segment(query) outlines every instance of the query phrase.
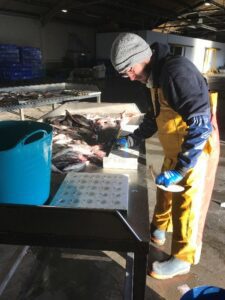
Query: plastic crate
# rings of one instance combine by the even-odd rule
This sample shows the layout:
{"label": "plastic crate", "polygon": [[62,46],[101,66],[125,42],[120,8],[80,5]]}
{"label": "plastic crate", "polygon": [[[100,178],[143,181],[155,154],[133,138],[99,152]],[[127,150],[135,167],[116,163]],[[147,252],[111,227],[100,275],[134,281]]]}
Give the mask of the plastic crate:
{"label": "plastic crate", "polygon": [[9,64],[18,63],[20,62],[20,58],[19,51],[18,47],[14,45],[2,44],[0,44],[0,61],[1,65],[4,64]]}
{"label": "plastic crate", "polygon": [[34,79],[43,77],[44,75],[43,67],[41,63],[42,57],[40,48],[30,47],[18,47],[12,44],[0,44],[0,81],[9,81],[29,79]]}
{"label": "plastic crate", "polygon": [[42,57],[41,50],[39,48],[27,47],[21,47],[19,48],[20,54],[21,63],[26,64],[30,64],[30,65],[34,64],[41,63]]}
{"label": "plastic crate", "polygon": [[0,44],[0,50],[12,50],[17,49],[18,51],[18,46],[13,44]]}

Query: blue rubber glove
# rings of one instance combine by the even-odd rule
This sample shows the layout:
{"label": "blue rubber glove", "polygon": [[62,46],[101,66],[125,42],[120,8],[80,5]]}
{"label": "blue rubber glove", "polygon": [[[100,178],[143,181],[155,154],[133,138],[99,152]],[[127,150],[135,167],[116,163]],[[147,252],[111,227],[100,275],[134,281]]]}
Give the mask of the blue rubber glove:
{"label": "blue rubber glove", "polygon": [[121,137],[117,139],[116,140],[116,145],[121,148],[130,148],[134,146],[135,142],[133,138],[131,137],[133,136],[128,135],[126,136]]}
{"label": "blue rubber glove", "polygon": [[163,186],[167,187],[172,184],[176,184],[177,183],[183,179],[183,177],[180,173],[175,170],[169,170],[159,174],[156,178],[155,182],[159,185],[165,185]]}

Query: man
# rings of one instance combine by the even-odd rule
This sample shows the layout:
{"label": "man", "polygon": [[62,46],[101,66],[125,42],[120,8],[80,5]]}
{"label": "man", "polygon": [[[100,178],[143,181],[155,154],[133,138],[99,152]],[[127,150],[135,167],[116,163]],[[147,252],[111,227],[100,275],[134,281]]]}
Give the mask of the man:
{"label": "man", "polygon": [[[180,56],[172,56],[167,45],[155,43],[151,47],[139,36],[132,33],[122,33],[114,40],[111,51],[111,60],[114,67],[123,77],[127,77],[131,80],[137,80],[147,85],[151,90],[151,97],[154,110],[146,114],[142,123],[135,132],[125,138],[127,146],[132,146],[139,143],[143,139],[149,138],[157,131],[165,156],[162,171],[156,178],[156,183],[165,186],[178,183],[184,187],[184,193],[173,193],[158,189],[155,209],[151,226],[151,241],[159,245],[163,245],[166,238],[166,231],[173,231],[172,237],[171,258],[163,262],[154,262],[150,275],[159,279],[165,279],[190,272],[191,265],[199,263],[202,243],[202,235],[206,216],[213,188],[219,156],[219,143],[215,103],[210,103],[207,85],[203,77],[194,65],[187,58]],[[124,137],[119,142],[124,143]]]}

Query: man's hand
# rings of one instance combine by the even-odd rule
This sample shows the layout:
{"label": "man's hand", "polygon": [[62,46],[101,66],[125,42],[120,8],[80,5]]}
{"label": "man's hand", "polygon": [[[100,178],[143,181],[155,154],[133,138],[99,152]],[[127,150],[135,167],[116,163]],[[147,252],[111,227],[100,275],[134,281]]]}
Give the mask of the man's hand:
{"label": "man's hand", "polygon": [[132,148],[135,144],[135,142],[134,138],[130,135],[126,135],[128,136],[119,137],[121,138],[116,139],[116,145],[121,148]]}
{"label": "man's hand", "polygon": [[183,179],[183,177],[180,173],[175,170],[169,170],[159,174],[156,178],[155,182],[159,185],[165,185],[163,186],[167,187],[172,184],[176,184],[177,183]]}

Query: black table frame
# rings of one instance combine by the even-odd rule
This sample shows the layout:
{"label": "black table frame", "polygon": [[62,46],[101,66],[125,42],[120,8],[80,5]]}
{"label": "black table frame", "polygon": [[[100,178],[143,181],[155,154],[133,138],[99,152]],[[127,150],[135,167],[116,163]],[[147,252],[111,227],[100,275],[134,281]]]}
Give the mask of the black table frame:
{"label": "black table frame", "polygon": [[[138,185],[131,184],[129,205],[132,205],[127,217],[117,210],[89,209],[82,209],[64,208],[45,205],[41,206],[20,205],[12,204],[0,204],[0,243],[5,244],[23,245],[46,246],[81,249],[100,250],[116,251],[120,252],[133,253],[133,259],[131,263],[127,263],[127,271],[131,274],[125,278],[125,288],[124,299],[140,300],[144,300],[146,279],[146,273],[147,259],[149,250],[148,233],[147,228],[149,223],[142,224],[142,219],[148,220],[147,194],[142,194],[146,191],[141,187],[142,193],[138,190]],[[145,212],[145,215],[139,215],[139,212]],[[146,229],[145,233],[142,229]]]}

